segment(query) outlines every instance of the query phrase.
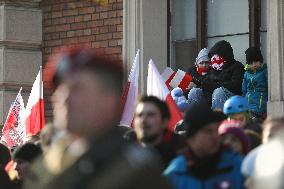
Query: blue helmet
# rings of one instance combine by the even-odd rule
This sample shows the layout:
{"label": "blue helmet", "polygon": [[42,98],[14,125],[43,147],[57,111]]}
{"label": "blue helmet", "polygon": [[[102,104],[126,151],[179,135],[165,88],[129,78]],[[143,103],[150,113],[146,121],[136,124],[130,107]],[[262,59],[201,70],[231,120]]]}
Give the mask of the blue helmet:
{"label": "blue helmet", "polygon": [[249,105],[245,97],[240,96],[236,95],[235,95],[226,100],[226,102],[224,104],[223,110],[224,114],[228,115],[229,114],[245,112],[249,111]]}

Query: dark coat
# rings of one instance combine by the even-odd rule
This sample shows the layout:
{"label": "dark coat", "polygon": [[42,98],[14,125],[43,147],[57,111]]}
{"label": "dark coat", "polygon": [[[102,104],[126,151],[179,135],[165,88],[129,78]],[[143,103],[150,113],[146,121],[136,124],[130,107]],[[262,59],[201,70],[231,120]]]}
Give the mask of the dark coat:
{"label": "dark coat", "polygon": [[165,135],[162,142],[154,147],[158,152],[160,155],[162,159],[162,165],[163,165],[165,169],[169,164],[180,152],[185,146],[185,137],[168,130]]}
{"label": "dark coat", "polygon": [[224,58],[226,62],[223,67],[223,69],[219,71],[213,69],[210,69],[208,73],[201,83],[202,89],[212,95],[213,92],[216,88],[223,87],[227,89],[236,95],[241,95],[242,93],[242,82],[244,74],[244,68],[243,64],[239,62],[234,59],[233,50],[229,42],[223,40],[218,42],[211,48],[209,52],[209,56],[212,56],[216,54],[220,56],[225,57]]}
{"label": "dark coat", "polygon": [[[117,131],[117,129],[112,130],[92,143],[90,149],[85,153],[72,165],[58,175],[53,175],[51,179],[42,182],[35,177],[30,179],[28,183],[26,183],[25,188],[50,189],[97,189],[113,189],[154,188],[152,189],[161,188],[171,188],[166,180],[160,174],[161,170],[156,158],[152,153],[145,149],[142,149],[125,141]],[[46,175],[46,170],[41,170],[41,174]]]}

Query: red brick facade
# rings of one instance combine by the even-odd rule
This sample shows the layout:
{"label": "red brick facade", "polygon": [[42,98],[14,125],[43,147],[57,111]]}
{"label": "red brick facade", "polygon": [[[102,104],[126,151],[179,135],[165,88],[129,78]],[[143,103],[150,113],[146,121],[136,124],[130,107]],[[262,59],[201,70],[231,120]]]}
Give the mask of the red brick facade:
{"label": "red brick facade", "polygon": [[[63,45],[86,44],[94,48],[106,48],[106,53],[116,55],[121,58],[122,52],[122,38],[123,34],[122,32],[123,28],[122,24],[123,4],[123,0],[79,0],[43,0],[41,5],[43,12],[43,60],[45,62],[51,53],[56,53],[59,47]],[[105,2],[105,4],[99,3],[101,2]]]}
{"label": "red brick facade", "polygon": [[[43,58],[43,66],[45,64],[51,54],[57,53],[60,47],[68,45],[87,45],[93,48],[103,48],[107,54],[110,54],[122,59],[122,46],[123,28],[122,24],[123,16],[123,0],[43,0],[41,6],[43,13],[43,44],[42,48]],[[52,109],[50,102],[50,91],[45,87],[45,108],[47,121],[50,121]]]}

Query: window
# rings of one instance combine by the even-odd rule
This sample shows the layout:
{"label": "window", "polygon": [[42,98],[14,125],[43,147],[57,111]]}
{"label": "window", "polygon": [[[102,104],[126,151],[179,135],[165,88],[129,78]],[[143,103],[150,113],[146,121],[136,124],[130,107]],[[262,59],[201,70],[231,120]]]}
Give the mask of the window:
{"label": "window", "polygon": [[169,40],[170,56],[170,63],[171,67],[186,70],[193,64],[199,50],[204,47],[208,46],[210,49],[218,40],[226,40],[230,42],[234,51],[235,59],[245,64],[245,58],[244,51],[250,46],[260,46],[266,62],[267,25],[267,15],[266,11],[267,7],[267,0],[183,0],[171,0],[170,2],[171,20]]}

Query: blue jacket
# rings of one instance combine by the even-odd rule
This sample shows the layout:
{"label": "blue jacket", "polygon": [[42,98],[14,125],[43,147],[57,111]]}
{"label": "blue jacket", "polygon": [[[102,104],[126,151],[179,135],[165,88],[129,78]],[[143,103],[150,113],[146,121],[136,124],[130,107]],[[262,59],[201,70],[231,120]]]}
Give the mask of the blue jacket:
{"label": "blue jacket", "polygon": [[266,111],[266,106],[268,99],[268,83],[267,68],[266,64],[263,64],[262,68],[258,69],[255,73],[249,70],[245,72],[243,81],[242,86],[242,92],[243,96],[245,96],[248,101],[250,108],[251,112],[261,113],[265,113]]}
{"label": "blue jacket", "polygon": [[242,161],[242,157],[238,154],[228,151],[223,151],[219,162],[217,165],[216,174],[204,180],[203,180],[192,175],[190,173],[188,170],[187,161],[184,155],[180,155],[171,162],[168,168],[164,171],[164,175],[168,177],[171,182],[176,189],[185,189],[189,188],[198,189],[214,189],[218,188],[239,189],[244,189],[244,179],[241,174],[240,169]]}

